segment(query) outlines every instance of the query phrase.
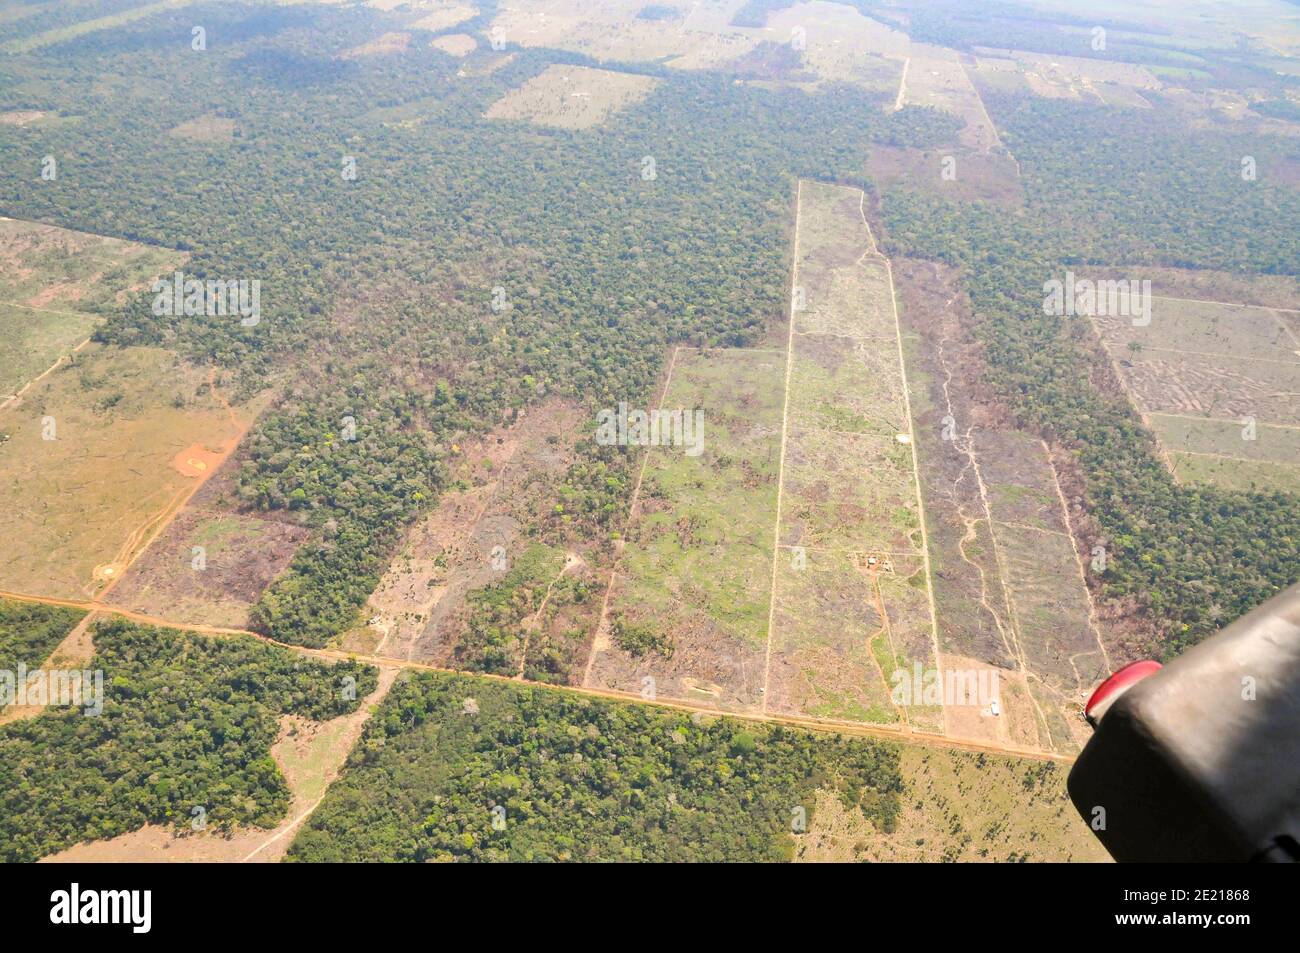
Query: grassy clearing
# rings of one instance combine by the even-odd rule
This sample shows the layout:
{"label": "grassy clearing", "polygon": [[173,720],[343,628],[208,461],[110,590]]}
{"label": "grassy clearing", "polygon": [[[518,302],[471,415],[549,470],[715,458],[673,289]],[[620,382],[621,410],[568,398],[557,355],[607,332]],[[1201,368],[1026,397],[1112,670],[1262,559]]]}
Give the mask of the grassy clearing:
{"label": "grassy clearing", "polygon": [[240,628],[248,628],[250,610],[263,590],[285,569],[298,546],[311,534],[308,530],[290,523],[261,519],[247,515],[187,506],[130,568],[112,592],[112,604],[178,622]]}
{"label": "grassy clearing", "polygon": [[938,709],[897,710],[888,696],[896,672],[917,662],[929,670],[935,666],[928,580],[922,559],[923,539],[904,384],[889,276],[864,220],[859,190],[808,182],[801,184],[795,287],[807,307],[796,302],[790,362],[790,394],[779,539],[782,547],[776,580],[767,709],[827,718],[884,722],[904,720],[937,730],[943,723]]}
{"label": "grassy clearing", "polygon": [[1300,493],[1300,466],[1277,463],[1228,459],[1176,453],[1170,453],[1174,476],[1182,483],[1212,484],[1226,489],[1243,491]]}
{"label": "grassy clearing", "polygon": [[879,645],[875,640],[886,632],[873,577],[851,557],[841,554],[810,552],[799,569],[791,550],[783,550],[778,565],[767,709],[771,711],[823,718],[883,724],[897,723],[902,717],[889,698],[894,653],[885,638]]}
{"label": "grassy clearing", "polygon": [[0,535],[11,541],[0,556],[0,587],[22,593],[84,599],[118,577],[156,528],[165,522],[202,477],[183,472],[177,464],[198,456],[219,459],[203,450],[231,451],[243,430],[209,387],[208,375],[163,350],[151,348],[116,349],[91,344],[70,365],[63,366],[31,388],[22,400],[0,412],[0,484],[9,503],[0,513]]}
{"label": "grassy clearing", "polygon": [[1254,431],[1254,439],[1246,439],[1245,435],[1250,433],[1240,421],[1203,419],[1152,414],[1149,419],[1162,444],[1172,453],[1192,453],[1215,454],[1253,462],[1300,466],[1300,428],[1277,426],[1257,422]]}
{"label": "grassy clearing", "polygon": [[1245,359],[1261,359],[1300,362],[1300,356],[1296,352],[1300,345],[1291,335],[1273,309],[1243,305],[1155,297],[1153,301],[1150,325],[1134,326],[1132,318],[1125,316],[1105,316],[1094,319],[1102,337],[1116,355],[1148,350],[1193,352]]}
{"label": "grassy clearing", "polygon": [[568,129],[585,129],[603,124],[614,114],[642,101],[658,83],[652,77],[577,66],[551,65],[492,105],[485,115],[494,119],[521,119],[537,125]]}
{"label": "grassy clearing", "polygon": [[592,684],[639,691],[646,676],[655,678],[659,694],[745,708],[760,702],[762,656],[767,637],[773,525],[775,520],[783,361],[781,355],[767,350],[679,351],[663,408],[703,411],[704,449],[699,456],[687,456],[684,446],[649,448],[637,517],[632,525],[609,614],[619,637],[600,647],[592,671]]}
{"label": "grassy clearing", "polygon": [[[1135,328],[1127,318],[1098,318],[1093,321],[1135,403],[1146,416],[1180,482],[1213,484],[1227,489],[1294,490],[1300,485],[1294,466],[1300,465],[1300,407],[1294,396],[1300,392],[1300,332],[1293,313],[1269,307],[1187,299],[1156,298],[1149,326]],[[1243,287],[1239,281],[1230,288],[1269,302],[1286,299],[1287,288],[1274,283]]]}

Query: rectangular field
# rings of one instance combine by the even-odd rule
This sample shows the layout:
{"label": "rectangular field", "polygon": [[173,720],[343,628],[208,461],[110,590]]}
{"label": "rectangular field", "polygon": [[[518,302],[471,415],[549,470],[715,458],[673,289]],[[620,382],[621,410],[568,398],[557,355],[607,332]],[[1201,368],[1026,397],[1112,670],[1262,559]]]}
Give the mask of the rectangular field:
{"label": "rectangular field", "polygon": [[753,350],[682,350],[678,351],[662,403],[665,408],[704,411],[704,453],[693,457],[674,446],[649,447],[638,502],[623,557],[610,593],[606,629],[598,635],[588,679],[588,685],[640,693],[650,685],[656,694],[734,710],[754,710],[761,705],[772,568],[772,529],[775,520],[784,361],[780,352]]}
{"label": "rectangular field", "polygon": [[956,272],[935,262],[902,260],[896,270],[908,352],[909,380],[944,672],[998,679],[999,713],[985,706],[949,705],[944,712],[947,734],[1007,745],[1067,753],[1076,749],[1083,697],[1108,670],[1057,481],[1042,441],[1010,428],[1003,410],[983,382],[987,372],[973,331],[970,305]]}
{"label": "rectangular field", "polygon": [[1227,489],[1300,491],[1300,330],[1295,323],[1296,314],[1279,308],[1195,299],[1154,297],[1150,323],[1144,326],[1127,317],[1097,317],[1092,320],[1123,384],[1165,450],[1168,463],[1179,482],[1210,483]]}
{"label": "rectangular field", "polygon": [[1019,653],[1030,678],[1029,685],[1046,725],[1050,748],[1067,750],[1084,729],[1078,716],[1088,695],[1110,670],[1091,618],[1091,608],[1079,561],[1065,523],[1055,484],[1056,479],[1042,442],[1025,434],[989,432],[976,436],[976,453],[981,462],[983,480],[995,491],[987,495],[1002,574],[1006,584]]}
{"label": "rectangular field", "polygon": [[578,66],[552,65],[493,104],[485,114],[488,119],[522,119],[537,125],[568,129],[584,129],[603,124],[610,116],[644,100],[658,83],[653,77]]}
{"label": "rectangular field", "polygon": [[80,352],[74,364],[61,366],[29,389],[23,397],[0,412],[0,482],[7,504],[0,511],[0,537],[8,541],[0,555],[0,589],[26,594],[80,599],[97,595],[113,584],[144,546],[236,446],[253,414],[249,408],[229,408],[215,387],[213,377],[158,348],[117,349],[91,344]]}
{"label": "rectangular field", "polygon": [[941,706],[897,703],[890,697],[899,672],[936,669],[933,618],[901,348],[888,264],[877,250],[862,209],[863,193],[855,189],[800,182],[781,493],[765,710],[837,720],[908,723],[936,731],[943,725]]}

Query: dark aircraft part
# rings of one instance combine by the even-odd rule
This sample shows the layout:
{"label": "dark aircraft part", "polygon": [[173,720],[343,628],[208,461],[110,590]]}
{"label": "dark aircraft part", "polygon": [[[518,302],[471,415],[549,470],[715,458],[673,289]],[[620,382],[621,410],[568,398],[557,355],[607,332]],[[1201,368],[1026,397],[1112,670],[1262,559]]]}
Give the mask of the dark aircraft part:
{"label": "dark aircraft part", "polygon": [[1130,666],[1108,679],[1088,703],[1096,730],[1070,772],[1067,788],[1077,809],[1115,859],[1122,862],[1233,862],[1256,861],[1300,862],[1300,585],[1294,586],[1160,668]]}

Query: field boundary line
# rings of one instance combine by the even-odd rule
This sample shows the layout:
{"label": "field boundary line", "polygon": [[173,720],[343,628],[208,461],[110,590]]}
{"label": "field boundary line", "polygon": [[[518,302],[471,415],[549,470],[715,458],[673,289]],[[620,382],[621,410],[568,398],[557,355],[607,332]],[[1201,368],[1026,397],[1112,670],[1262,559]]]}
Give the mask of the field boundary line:
{"label": "field boundary line", "polygon": [[1267,305],[1250,304],[1242,302],[1237,302],[1197,298],[1158,295],[1152,294],[1151,299],[1160,300],[1226,305],[1236,307],[1269,310],[1300,314],[1300,309],[1293,309]]}
{"label": "field boundary line", "polygon": [[1173,455],[1198,456],[1244,463],[1257,464],[1263,464],[1286,467],[1294,469],[1300,468],[1300,462],[1293,462],[1268,459],[1242,457],[1207,451],[1196,451],[1171,448],[1168,452]]}
{"label": "field boundary line", "polygon": [[907,74],[911,58],[910,56],[905,56],[902,70],[900,76],[900,81],[898,93],[894,104],[893,111],[898,112],[903,108],[905,95]]}
{"label": "field boundary line", "polygon": [[[1291,360],[1254,356],[1247,356],[1225,353],[1166,347],[1150,345],[1142,348],[1139,354],[1154,352],[1159,353],[1169,353],[1244,361],[1252,363],[1259,362],[1278,364],[1285,366],[1300,367],[1300,358]],[[1119,345],[1106,342],[1106,348],[1116,347]]]}
{"label": "field boundary line", "polygon": [[[1207,422],[1231,424],[1239,428],[1242,424],[1241,420],[1228,418],[1170,413],[1165,411],[1148,411],[1150,417],[1163,417],[1201,422]],[[1269,421],[1257,421],[1258,426],[1290,430],[1300,430],[1300,425],[1280,423]]]}
{"label": "field boundary line", "polygon": [[795,313],[795,290],[798,286],[799,244],[799,228],[801,209],[802,179],[796,179],[796,211],[794,227],[788,332],[786,353],[781,438],[778,471],[778,488],[774,522],[768,625],[761,707],[763,714],[767,713],[770,682],[770,668],[774,629],[778,573],[777,568],[781,545],[780,540],[785,466],[789,429],[789,412],[790,390],[794,353]]}

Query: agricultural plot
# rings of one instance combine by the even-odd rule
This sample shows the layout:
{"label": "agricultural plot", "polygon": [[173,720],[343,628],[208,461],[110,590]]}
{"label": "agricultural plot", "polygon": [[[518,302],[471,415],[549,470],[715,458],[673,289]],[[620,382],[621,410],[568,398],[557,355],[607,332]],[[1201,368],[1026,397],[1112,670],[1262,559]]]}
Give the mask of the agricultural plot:
{"label": "agricultural plot", "polygon": [[[1300,330],[1296,313],[1272,307],[1175,298],[1155,297],[1148,324],[1135,324],[1132,318],[1112,316],[1094,317],[1093,323],[1127,391],[1160,442],[1173,473],[1180,481],[1213,483],[1231,489],[1300,490]],[[1275,301],[1276,295],[1263,290],[1263,300]]]}
{"label": "agricultural plot", "polygon": [[934,262],[901,260],[896,271],[907,338],[920,478],[925,507],[943,671],[998,681],[999,712],[986,705],[950,705],[946,710],[946,732],[954,736],[976,738],[1010,746],[1066,752],[1074,750],[1083,697],[1107,671],[1107,662],[1091,618],[1090,603],[1054,473],[1040,441],[1013,430],[982,382],[982,356],[968,329],[969,305],[955,272]]}
{"label": "agricultural plot", "polygon": [[234,512],[222,506],[194,505],[186,506],[125,573],[112,592],[111,602],[116,606],[181,623],[248,629],[250,611],[266,587],[287,567],[298,547],[311,535],[309,530],[292,523]]}
{"label": "agricultural plot", "polygon": [[982,57],[988,57],[999,63],[1014,62],[1017,68],[1026,73],[1033,73],[1049,84],[1078,92],[1096,83],[1107,83],[1139,89],[1159,89],[1162,84],[1151,71],[1138,64],[1096,58],[1078,57],[1013,50],[977,47],[976,52]]}
{"label": "agricultural plot", "polygon": [[79,599],[99,594],[117,581],[144,546],[236,446],[252,417],[252,407],[230,408],[214,385],[213,376],[182,362],[167,351],[151,348],[114,349],[92,344],[80,351],[74,364],[62,366],[33,385],[22,398],[0,412],[0,484],[9,503],[0,514],[0,534],[9,541],[0,558],[0,588],[21,593]]}
{"label": "agricultural plot", "polygon": [[[678,0],[657,5],[671,8],[677,14],[656,19],[638,16],[647,4],[639,0],[556,0],[541,4],[505,0],[491,26],[490,33],[527,47],[546,47],[571,50],[605,62],[667,61],[670,65],[688,68],[708,68],[723,65],[754,49],[760,39],[725,25],[744,0],[705,0],[697,5]],[[705,25],[703,29],[694,26],[695,21]]]}
{"label": "agricultural plot", "polygon": [[66,42],[85,35],[126,25],[142,19],[192,5],[197,0],[156,0],[156,2],[145,2],[121,11],[98,17],[90,17],[75,23],[11,40],[0,47],[0,51],[8,53],[28,53],[58,43]]}
{"label": "agricultural plot", "polygon": [[558,502],[557,486],[573,457],[573,443],[584,422],[579,410],[552,402],[525,413],[514,424],[455,450],[453,487],[426,518],[414,526],[369,601],[370,620],[366,630],[346,636],[344,645],[389,657],[556,682],[569,681],[594,629],[600,606],[596,594],[596,554],[589,550],[567,552],[532,538]]}
{"label": "agricultural plot", "polygon": [[776,43],[800,47],[800,67],[822,82],[847,82],[875,92],[892,94],[897,88],[910,41],[906,35],[866,16],[846,5],[837,3],[813,2],[795,4],[769,16],[766,28],[760,32]]}
{"label": "agricultural plot", "polygon": [[1009,154],[1003,145],[975,87],[967,74],[959,55],[952,50],[921,44],[914,44],[899,96],[899,105],[905,104],[934,107],[956,115],[965,123],[960,135],[961,144],[972,152],[984,154],[994,153]]}
{"label": "agricultural plot", "polygon": [[478,15],[478,9],[472,5],[454,0],[427,0],[410,4],[410,8],[418,12],[419,16],[409,24],[411,29],[439,32],[464,22]]}
{"label": "agricultural plot", "polygon": [[610,116],[643,100],[658,83],[652,77],[577,66],[551,65],[518,88],[511,91],[490,107],[485,115],[494,119],[520,119],[539,125],[568,129],[584,129],[603,124]]}
{"label": "agricultural plot", "polygon": [[1088,695],[1109,673],[1109,665],[1091,618],[1091,606],[1077,553],[1065,522],[1053,471],[1043,443],[1027,435],[1011,432],[982,432],[974,435],[974,453],[981,462],[982,478],[989,488],[988,507],[1022,667],[1030,676],[1029,685],[1046,728],[1045,740],[1052,749],[1068,750],[1086,734],[1079,715]]}
{"label": "agricultural plot", "polygon": [[783,360],[778,352],[754,350],[713,350],[702,352],[683,348],[678,352],[662,404],[665,409],[702,410],[704,426],[703,452],[691,457],[682,446],[648,447],[643,478],[625,550],[608,599],[607,624],[598,634],[585,684],[637,693],[651,688],[657,696],[694,701],[712,707],[753,710],[761,705],[772,571],[772,532],[776,509]]}
{"label": "agricultural plot", "polygon": [[0,408],[28,383],[85,340],[108,311],[124,302],[130,292],[147,289],[154,278],[179,266],[187,256],[175,251],[36,223],[0,218]]}
{"label": "agricultural plot", "polygon": [[[903,34],[844,5],[824,2],[800,3],[770,13],[765,26],[741,26],[732,22],[747,0],[670,0],[649,5],[641,0],[555,0],[542,4],[505,1],[490,30],[510,43],[575,51],[604,62],[661,62],[678,69],[733,69],[750,66],[770,54],[779,54],[782,62],[797,61],[796,68],[778,70],[802,86],[845,81],[884,95],[897,88],[908,41]],[[646,8],[654,8],[654,16],[645,15]]]}
{"label": "agricultural plot", "polygon": [[765,710],[844,720],[908,723],[936,730],[942,725],[942,708],[913,699],[902,708],[889,697],[899,672],[911,672],[915,663],[928,671],[936,666],[929,582],[901,350],[888,265],[878,253],[863,214],[861,191],[804,181],[800,186],[782,473]]}

